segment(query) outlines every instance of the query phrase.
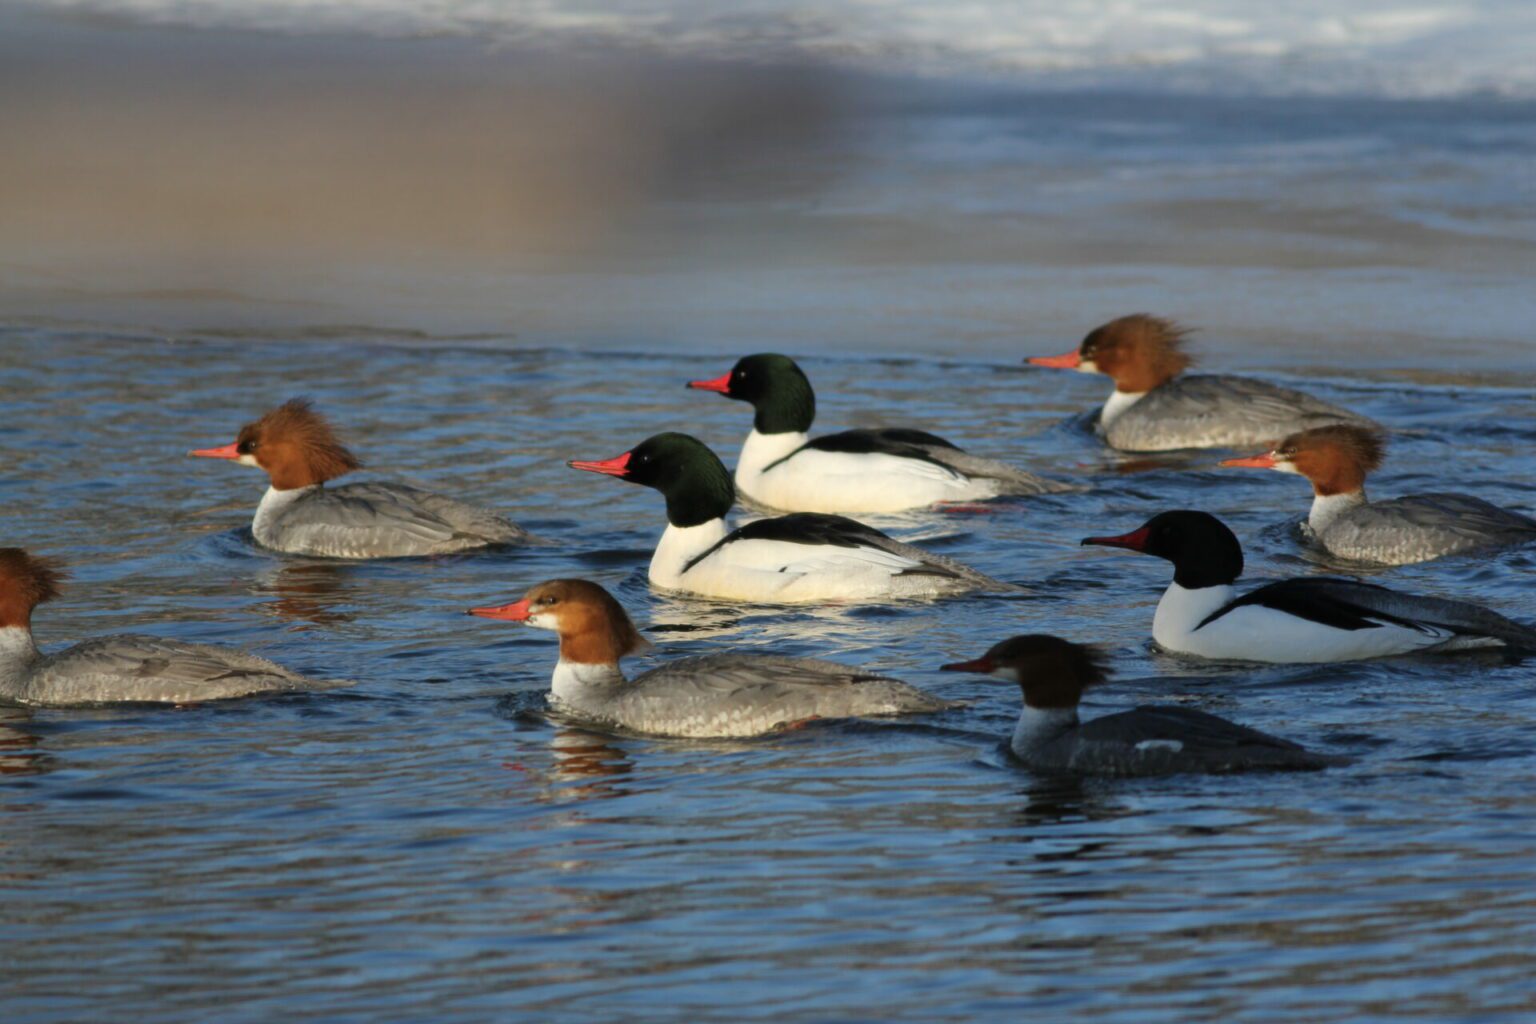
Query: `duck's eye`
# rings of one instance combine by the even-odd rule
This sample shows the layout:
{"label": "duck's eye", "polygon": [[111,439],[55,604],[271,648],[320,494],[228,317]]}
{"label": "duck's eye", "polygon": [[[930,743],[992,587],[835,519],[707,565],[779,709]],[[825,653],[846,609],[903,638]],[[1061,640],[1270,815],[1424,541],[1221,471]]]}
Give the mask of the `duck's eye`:
{"label": "duck's eye", "polygon": [[249,454],[255,451],[257,447],[256,442],[251,440],[244,440],[237,443],[237,452],[241,454]]}
{"label": "duck's eye", "polygon": [[557,604],[559,599],[553,596],[546,596],[542,598],[540,603],[547,606],[551,606]]}

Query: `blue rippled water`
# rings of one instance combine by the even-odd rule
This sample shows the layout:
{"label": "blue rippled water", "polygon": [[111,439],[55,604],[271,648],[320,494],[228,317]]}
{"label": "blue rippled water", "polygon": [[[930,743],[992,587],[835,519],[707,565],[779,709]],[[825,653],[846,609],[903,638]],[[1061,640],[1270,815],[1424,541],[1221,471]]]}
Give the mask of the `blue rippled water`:
{"label": "blue rippled water", "polygon": [[[683,381],[723,371],[739,351],[578,350],[375,336],[150,335],[29,328],[0,332],[0,541],[67,559],[76,579],[35,621],[44,647],[119,629],[241,645],[308,673],[356,679],[346,692],[173,709],[0,710],[0,872],[6,1021],[121,1020],[965,1020],[1013,1017],[1115,1021],[1523,1020],[1536,1002],[1536,680],[1530,664],[1497,653],[1334,666],[1248,667],[1194,662],[1150,652],[1146,634],[1168,571],[1161,562],[1076,546],[1083,535],[1128,529],[1165,506],[1201,506],[1226,518],[1247,543],[1251,578],[1324,571],[1296,541],[1307,489],[1291,477],[1214,469],[1217,453],[1130,460],[1101,450],[1077,416],[1103,397],[1101,380],[1022,369],[1013,358],[1062,349],[1061,338],[1024,330],[1010,359],[805,356],[826,429],[888,421],[920,423],[981,453],[1084,479],[1090,490],[969,512],[898,517],[880,524],[1029,588],[1029,594],[871,608],[754,608],[653,595],[643,571],[663,516],[654,492],[566,470],[564,459],[610,457],[660,428],[694,431],[731,459],[748,426],[743,406],[683,390]],[[555,648],[552,636],[461,614],[553,575],[587,575],[615,591],[667,657],[733,647],[827,656],[894,674],[970,705],[927,721],[822,725],[756,742],[679,742],[595,734],[542,713]],[[1178,701],[1356,758],[1352,766],[1314,775],[1071,782],[1031,777],[999,752],[1019,700],[1013,688],[935,669],[1026,630],[1105,643],[1118,676],[1087,702],[1092,715],[1151,701]],[[279,556],[252,546],[247,523],[264,484],[256,471],[184,458],[188,448],[227,442],[246,419],[296,393],[310,394],[343,428],[372,471],[436,486],[504,509],[554,544],[506,552],[356,565]],[[1504,504],[1536,509],[1530,370],[1471,375],[1441,361],[1403,369],[1288,378],[1404,430],[1373,490],[1383,495],[1454,484]],[[1374,577],[1406,589],[1473,598],[1531,620],[1533,550],[1391,570]]]}

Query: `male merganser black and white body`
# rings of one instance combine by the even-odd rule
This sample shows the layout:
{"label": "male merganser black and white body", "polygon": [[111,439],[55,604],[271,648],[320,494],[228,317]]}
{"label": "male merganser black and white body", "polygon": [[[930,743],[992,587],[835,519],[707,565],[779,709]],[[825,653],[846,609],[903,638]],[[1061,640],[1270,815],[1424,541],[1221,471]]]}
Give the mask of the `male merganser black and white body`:
{"label": "male merganser black and white body", "polygon": [[921,430],[906,428],[856,429],[814,438],[807,437],[815,416],[815,396],[808,379],[794,360],[780,354],[759,354],[741,358],[729,372],[715,379],[690,382],[689,388],[712,391],[754,405],[754,427],[743,446],[735,474],[735,486],[745,498],[766,507],[789,512],[884,513],[925,507],[942,502],[967,502],[1009,495],[1030,495],[1071,489],[1069,485],[1042,478],[995,460],[970,455],[947,440]]}
{"label": "male merganser black and white body", "polygon": [[1365,493],[1365,478],[1381,464],[1385,442],[1378,432],[1354,425],[1340,424],[1294,433],[1263,454],[1223,460],[1221,466],[1263,468],[1302,475],[1312,484],[1314,496],[1305,531],[1330,553],[1349,559],[1395,565],[1415,563],[1469,551],[1536,542],[1536,519],[1495,505],[1471,495],[1437,492],[1369,503]]}
{"label": "male merganser black and white body", "polygon": [[434,555],[529,540],[527,531],[494,512],[422,489],[390,481],[356,483],[335,488],[325,488],[326,482],[361,467],[361,463],[337,439],[329,423],[304,399],[293,399],[242,428],[235,442],[223,447],[190,451],[191,456],[225,459],[266,470],[271,482],[255,513],[252,528],[256,540],[264,546],[286,553],[356,559]]}
{"label": "male merganser black and white body", "polygon": [[471,615],[520,622],[559,633],[560,654],[551,685],[554,706],[564,713],[602,726],[657,735],[687,737],[741,737],[765,734],[812,719],[931,713],[953,705],[892,678],[828,661],[767,655],[720,653],[682,658],[629,680],[622,674],[620,660],[649,647],[618,602],[604,588],[587,580],[565,579],[540,583],[511,605],[470,609]]}
{"label": "male merganser black and white body", "polygon": [[1084,722],[1079,721],[1078,706],[1084,689],[1101,683],[1108,676],[1098,653],[1091,648],[1048,635],[1024,635],[997,644],[978,659],[941,666],[946,671],[973,672],[1015,682],[1022,688],[1023,708],[1008,745],[1016,757],[1035,771],[1120,776],[1158,775],[1187,772],[1230,772],[1264,770],[1314,770],[1345,762],[1344,758],[1313,753],[1298,745],[1197,710],[1167,705],[1144,706]]}
{"label": "male merganser black and white body", "polygon": [[720,599],[780,603],[838,600],[872,600],[949,595],[978,589],[1015,589],[957,562],[898,541],[864,524],[840,516],[806,513],[757,520],[731,531],[724,520],[736,498],[730,476],[716,455],[696,438],[676,432],[653,436],[629,452],[604,461],[571,461],[572,468],[609,475],[657,489],[665,496],[668,524],[650,562],[649,579],[657,587]]}
{"label": "male merganser black and white body", "polygon": [[1474,604],[1397,592],[1380,586],[1336,578],[1296,578],[1268,584],[1239,596],[1234,585],[1244,566],[1239,540],[1220,520],[1202,511],[1179,510],[1161,513],[1127,535],[1085,538],[1081,544],[1119,547],[1171,560],[1175,578],[1156,607],[1152,637],[1165,650],[1211,658],[1287,663],[1346,661],[1420,652],[1503,646],[1536,652],[1536,630]]}
{"label": "male merganser black and white body", "polygon": [[31,615],[36,606],[57,597],[65,574],[54,560],[30,555],[18,548],[0,548],[0,700],[41,707],[126,702],[185,704],[274,692],[319,690],[348,684],[310,680],[265,659],[234,649],[149,636],[111,635],[91,639],[48,655],[37,649],[31,630]]}
{"label": "male merganser black and white body", "polygon": [[1077,350],[1057,356],[1027,358],[1033,365],[1109,375],[1115,382],[1115,389],[1100,411],[1097,428],[1111,447],[1128,451],[1162,451],[1186,448],[1241,447],[1260,444],[1291,432],[1332,423],[1352,423],[1373,427],[1372,421],[1298,391],[1254,379],[1225,375],[1182,375],[1193,360],[1181,347],[1187,331],[1168,320],[1141,313],[1115,319],[1089,332]]}

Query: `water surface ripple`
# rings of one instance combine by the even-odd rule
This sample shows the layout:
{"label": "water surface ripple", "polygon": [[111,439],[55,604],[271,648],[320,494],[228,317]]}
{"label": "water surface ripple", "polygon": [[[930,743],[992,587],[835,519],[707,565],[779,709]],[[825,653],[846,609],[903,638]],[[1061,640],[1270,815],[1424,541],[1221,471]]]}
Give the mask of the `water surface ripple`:
{"label": "water surface ripple", "polygon": [[[1086,479],[1092,490],[968,512],[884,520],[880,525],[1030,588],[1030,594],[872,608],[767,609],[672,599],[649,592],[643,570],[663,518],[654,492],[566,470],[566,458],[608,458],[661,428],[694,431],[731,460],[749,424],[745,407],[682,389],[684,381],[722,372],[736,353],[694,356],[331,340],[159,339],[16,329],[0,336],[7,414],[0,425],[0,541],[69,560],[75,582],[36,622],[45,647],[119,629],[241,645],[308,673],[357,679],[351,691],[173,709],[0,710],[0,870],[7,950],[0,978],[8,1021],[120,1020],[964,1020],[1022,1013],[1097,1021],[1526,1020],[1536,1000],[1536,693],[1530,664],[1494,654],[1318,667],[1230,667],[1155,654],[1146,642],[1153,607],[1169,576],[1162,562],[1076,546],[1082,535],[1128,530],[1161,507],[1202,507],[1225,517],[1247,543],[1251,578],[1326,571],[1296,543],[1307,489],[1292,477],[1214,469],[1218,453],[1130,460],[1104,452],[1070,417],[1102,398],[1102,381],[977,361],[806,358],[826,430],[889,420],[923,424],[979,452]],[[614,589],[668,658],[731,646],[860,662],[971,705],[925,722],[827,725],[753,742],[683,742],[594,734],[541,712],[556,649],[551,636],[461,614],[555,575],[586,575]],[[1118,676],[1087,702],[1090,715],[1156,700],[1186,703],[1358,758],[1353,767],[1305,776],[1071,782],[1031,777],[998,751],[1019,700],[1013,688],[934,669],[1026,630],[1105,643]],[[277,401],[307,393],[341,425],[370,469],[499,506],[556,544],[518,551],[357,565],[279,556],[252,546],[247,524],[265,482],[255,470],[186,459]],[[1296,381],[1388,423],[1407,424],[1373,490],[1382,495],[1453,485],[1526,510],[1536,507],[1529,378],[1482,379],[1427,372]],[[1529,549],[1375,574],[1395,587],[1480,599],[1518,617],[1535,618]],[[1018,353],[1056,351],[1055,340],[1029,338]]]}

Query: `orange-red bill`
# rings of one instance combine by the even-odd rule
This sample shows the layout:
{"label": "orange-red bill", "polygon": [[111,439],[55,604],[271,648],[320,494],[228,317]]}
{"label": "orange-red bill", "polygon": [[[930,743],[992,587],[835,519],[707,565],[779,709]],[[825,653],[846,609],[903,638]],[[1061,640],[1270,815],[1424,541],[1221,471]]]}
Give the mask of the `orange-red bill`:
{"label": "orange-red bill", "polygon": [[222,447],[192,450],[188,452],[189,456],[228,459],[232,460],[240,457],[237,443],[231,443]]}
{"label": "orange-red bill", "polygon": [[731,371],[728,371],[715,379],[692,381],[686,387],[693,389],[712,391],[729,396],[730,388]]}
{"label": "orange-red bill", "polygon": [[1079,351],[1074,350],[1070,352],[1055,356],[1044,356],[1030,357],[1025,360],[1028,364],[1052,368],[1074,369],[1080,366],[1082,361]]}
{"label": "orange-red bill", "polygon": [[469,614],[485,618],[515,621],[526,621],[529,617],[530,601],[525,598],[516,602],[500,606],[481,607],[469,609]]}
{"label": "orange-red bill", "polygon": [[567,463],[570,468],[620,477],[628,476],[627,466],[631,456],[631,452],[626,452],[611,459],[600,461],[588,461],[572,460]]}
{"label": "orange-red bill", "polygon": [[1143,527],[1124,535],[1103,537],[1089,537],[1082,540],[1080,545],[1093,545],[1125,548],[1136,551],[1144,551],[1150,532],[1149,528]]}
{"label": "orange-red bill", "polygon": [[1222,460],[1219,465],[1225,467],[1263,468],[1275,468],[1276,461],[1272,453],[1264,453],[1246,457],[1236,457]]}

